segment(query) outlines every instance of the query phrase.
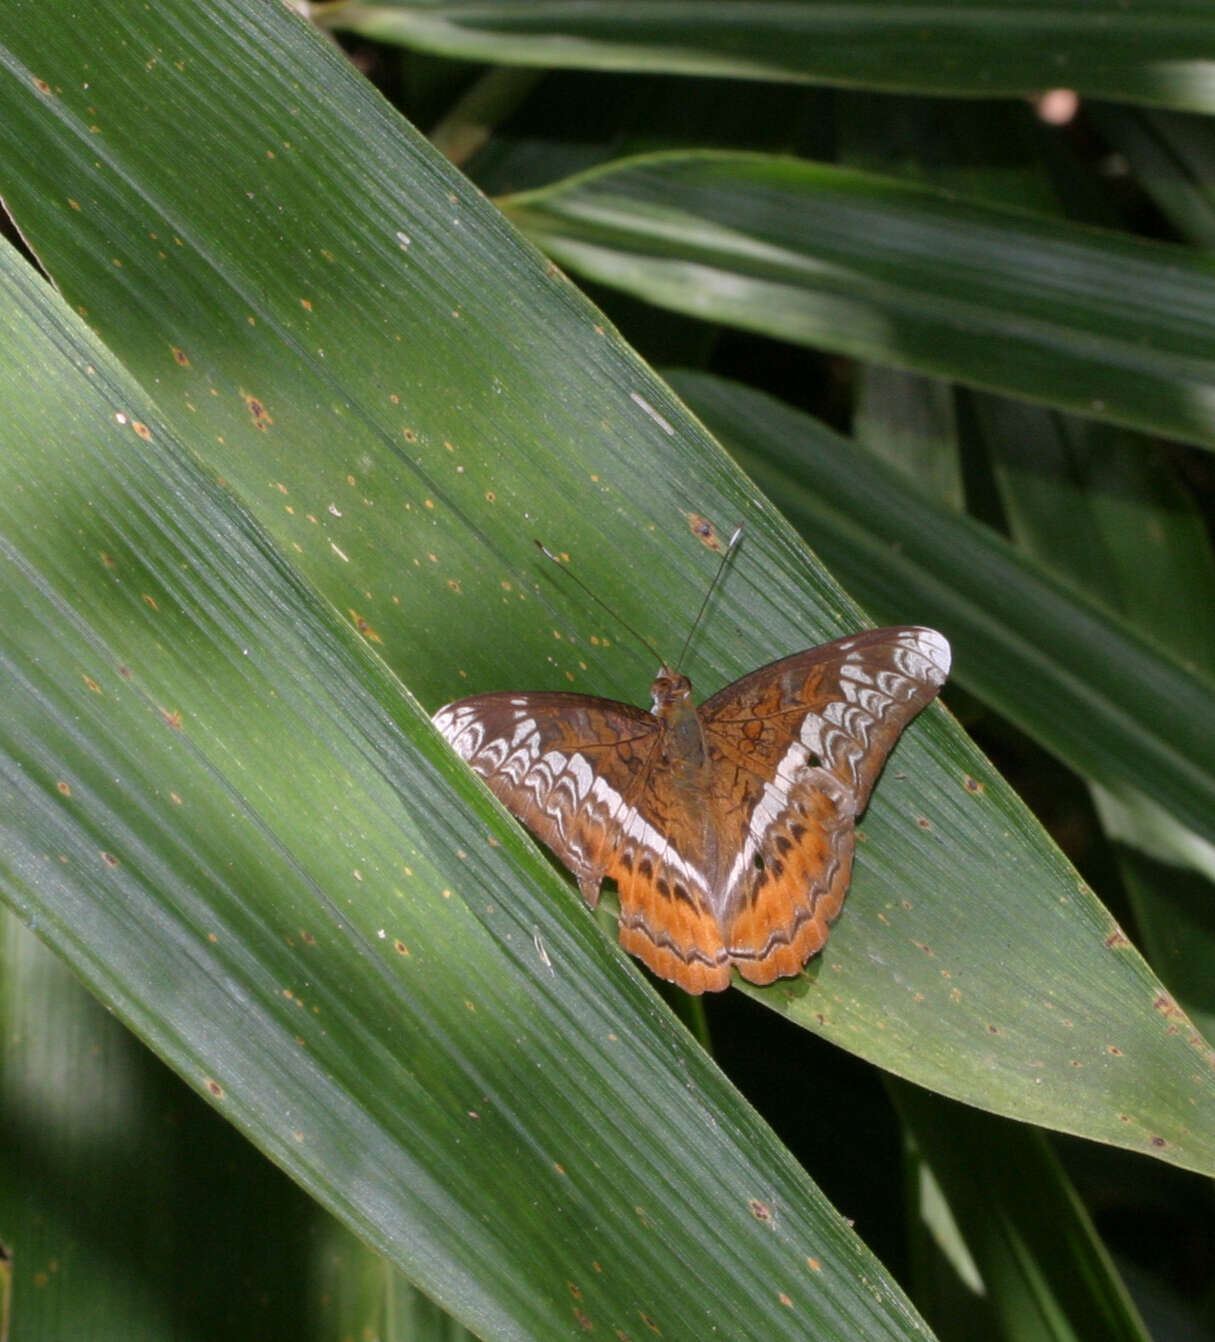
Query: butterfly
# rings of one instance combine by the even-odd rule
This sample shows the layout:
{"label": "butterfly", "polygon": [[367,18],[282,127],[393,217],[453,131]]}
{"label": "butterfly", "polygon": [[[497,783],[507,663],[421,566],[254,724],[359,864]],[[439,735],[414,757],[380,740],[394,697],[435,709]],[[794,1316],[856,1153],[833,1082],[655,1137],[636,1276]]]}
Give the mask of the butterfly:
{"label": "butterfly", "polygon": [[498,797],[573,873],[589,906],[596,907],[604,878],[617,882],[620,944],[657,974],[693,994],[726,988],[733,968],[756,985],[796,974],[824,944],[849,888],[855,840],[855,827],[890,750],[908,722],[935,697],[950,671],[950,646],[941,633],[906,625],[857,633],[771,663],[737,680],[696,707],[689,679],[663,664],[651,687],[652,710],[575,693],[487,693],[445,705],[433,719],[442,734]]}

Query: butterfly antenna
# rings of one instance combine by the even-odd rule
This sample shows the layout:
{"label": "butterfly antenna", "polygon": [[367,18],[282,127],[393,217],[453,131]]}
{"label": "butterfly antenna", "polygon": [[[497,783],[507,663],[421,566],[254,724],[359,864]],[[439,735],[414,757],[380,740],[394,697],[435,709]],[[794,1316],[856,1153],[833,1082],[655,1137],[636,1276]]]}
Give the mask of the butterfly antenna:
{"label": "butterfly antenna", "polygon": [[741,538],[744,526],[740,523],[735,529],[723,554],[714,577],[707,590],[681,650],[676,667],[682,666],[696,631],[708,607],[709,603],[723,576],[727,565]]}
{"label": "butterfly antenna", "polygon": [[547,558],[563,569],[567,574],[590,598],[610,615],[627,631],[645,647],[659,664],[666,666],[665,661],[649,642],[635,629],[630,625],[610,606],[604,601],[561,560],[540,541],[536,539],[534,543]]}

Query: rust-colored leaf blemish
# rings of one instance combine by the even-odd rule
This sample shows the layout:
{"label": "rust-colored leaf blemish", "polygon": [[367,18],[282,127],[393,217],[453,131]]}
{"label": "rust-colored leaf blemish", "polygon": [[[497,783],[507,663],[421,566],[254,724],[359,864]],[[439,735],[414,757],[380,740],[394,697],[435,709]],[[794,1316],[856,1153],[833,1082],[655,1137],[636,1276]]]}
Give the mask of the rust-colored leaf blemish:
{"label": "rust-colored leaf blemish", "polygon": [[57,782],[57,789],[62,796],[69,797],[72,795],[71,786],[65,781],[61,780]]}
{"label": "rust-colored leaf blemish", "polygon": [[1122,1050],[1116,1046],[1110,1044],[1106,1050],[1109,1055],[1119,1057],[1124,1056]]}
{"label": "rust-colored leaf blemish", "polygon": [[141,598],[148,607],[155,611],[159,611],[159,607],[154,597],[147,593],[141,594]]}
{"label": "rust-colored leaf blemish", "polygon": [[303,942],[307,945],[314,945],[316,941],[315,935],[306,929],[301,929],[300,935]]}
{"label": "rust-colored leaf blemish", "polygon": [[770,1224],[773,1220],[773,1215],[771,1207],[764,1202],[755,1198],[751,1198],[748,1203],[752,1215],[759,1221]]}
{"label": "rust-colored leaf blemish", "polygon": [[656,1335],[661,1335],[661,1330],[657,1323],[646,1312],[642,1311],[638,1315],[647,1328]]}
{"label": "rust-colored leaf blemish", "polygon": [[590,1318],[579,1308],[576,1305],[573,1309],[573,1314],[579,1325],[586,1332],[594,1332],[594,1325]]}
{"label": "rust-colored leaf blemish", "polygon": [[112,853],[103,850],[100,855],[103,861],[112,868],[117,868],[120,864],[119,859]]}
{"label": "rust-colored leaf blemish", "polygon": [[300,298],[300,304],[305,310],[310,312],[313,311],[313,304],[311,300],[303,298]]}
{"label": "rust-colored leaf blemish", "polygon": [[1129,946],[1131,943],[1119,926],[1115,928],[1105,939],[1105,946],[1110,949],[1114,949]]}
{"label": "rust-colored leaf blemish", "polygon": [[1185,1019],[1185,1014],[1176,1002],[1170,995],[1162,993],[1155,998],[1153,1005],[1156,1010],[1167,1017],[1180,1018]]}
{"label": "rust-colored leaf blemish", "polygon": [[175,346],[171,347],[173,360],[181,367],[190,367],[190,361],[186,353],[180,348]]}
{"label": "rust-colored leaf blemish", "polygon": [[46,80],[35,76],[32,81],[36,89],[41,93],[48,95],[51,93],[51,86]]}
{"label": "rust-colored leaf blemish", "polygon": [[792,1308],[793,1303],[790,1297],[785,1292],[779,1292],[778,1297],[781,1304],[788,1308]]}
{"label": "rust-colored leaf blemish", "polygon": [[919,828],[926,831],[932,829],[932,824],[926,817],[917,817],[916,823]]}
{"label": "rust-colored leaf blemish", "polygon": [[87,675],[81,675],[87,688],[94,693],[101,694],[102,692],[100,685],[93,679]]}
{"label": "rust-colored leaf blemish", "polygon": [[212,1097],[216,1099],[220,1099],[227,1098],[224,1089],[215,1079],[207,1077],[205,1081],[206,1088]]}
{"label": "rust-colored leaf blemish", "polygon": [[416,443],[418,440],[418,434],[413,428],[407,426],[402,431],[404,439],[410,443]]}
{"label": "rust-colored leaf blemish", "polygon": [[984,785],[976,779],[967,774],[964,781],[964,785],[967,791],[973,794],[982,794],[985,790]]}
{"label": "rust-colored leaf blemish", "polygon": [[927,943],[913,940],[912,944],[923,953],[931,958],[935,958],[935,953]]}
{"label": "rust-colored leaf blemish", "polygon": [[583,1298],[583,1294],[580,1288],[573,1282],[567,1282],[567,1287],[574,1299],[580,1302]]}
{"label": "rust-colored leaf blemish", "polygon": [[103,551],[100,554],[101,561],[106,568],[116,568],[117,562],[113,555]]}
{"label": "rust-colored leaf blemish", "polygon": [[566,1169],[559,1163],[554,1161],[553,1167],[556,1172],[563,1177],[566,1176]]}
{"label": "rust-colored leaf blemish", "polygon": [[146,441],[150,441],[152,437],[151,431],[147,424],[141,421],[135,420],[132,423],[132,427],[136,434]]}
{"label": "rust-colored leaf blemish", "polygon": [[398,938],[394,940],[394,948],[397,953],[403,956],[410,956],[411,953],[405,943]]}
{"label": "rust-colored leaf blemish", "polygon": [[999,1034],[1000,1032],[999,1028],[993,1024],[988,1024],[986,1028],[989,1034]]}
{"label": "rust-colored leaf blemish", "polygon": [[260,431],[266,431],[274,422],[273,418],[269,413],[264,403],[258,398],[246,392],[244,396],[245,403],[251,417],[254,427]]}
{"label": "rust-colored leaf blemish", "polygon": [[692,533],[698,537],[707,548],[720,553],[725,548],[712,522],[698,514],[693,513],[686,515]]}
{"label": "rust-colored leaf blemish", "polygon": [[821,1273],[822,1269],[820,1261],[815,1258],[808,1256],[806,1260],[807,1264],[813,1271]]}
{"label": "rust-colored leaf blemish", "polygon": [[182,714],[178,711],[170,711],[160,707],[159,711],[166,724],[176,730],[181,730],[183,725]]}
{"label": "rust-colored leaf blemish", "polygon": [[382,644],[383,640],[375,629],[355,609],[349,609],[349,613],[356,628],[362,635],[371,641]]}

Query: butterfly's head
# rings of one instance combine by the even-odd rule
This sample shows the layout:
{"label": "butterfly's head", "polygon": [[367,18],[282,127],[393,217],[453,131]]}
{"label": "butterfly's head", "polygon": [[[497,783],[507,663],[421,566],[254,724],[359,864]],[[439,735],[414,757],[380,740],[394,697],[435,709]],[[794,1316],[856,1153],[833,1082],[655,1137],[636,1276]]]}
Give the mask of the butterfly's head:
{"label": "butterfly's head", "polygon": [[690,699],[691,695],[691,684],[688,678],[663,665],[651,686],[652,702],[652,711],[656,716],[660,716],[674,706]]}

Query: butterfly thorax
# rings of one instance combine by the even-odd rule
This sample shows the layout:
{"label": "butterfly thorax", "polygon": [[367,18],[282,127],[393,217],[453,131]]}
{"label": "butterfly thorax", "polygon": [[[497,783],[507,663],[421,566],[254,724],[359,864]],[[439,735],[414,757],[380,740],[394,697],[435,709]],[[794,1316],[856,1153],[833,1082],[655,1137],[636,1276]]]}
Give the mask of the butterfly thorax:
{"label": "butterfly thorax", "polygon": [[651,685],[652,713],[663,725],[661,746],[665,757],[664,765],[672,770],[674,780],[678,785],[697,787],[703,784],[708,758],[700,717],[692,698],[692,688],[689,679],[664,667]]}

